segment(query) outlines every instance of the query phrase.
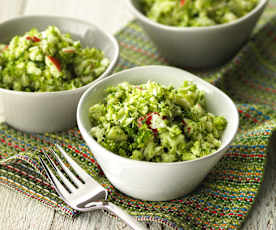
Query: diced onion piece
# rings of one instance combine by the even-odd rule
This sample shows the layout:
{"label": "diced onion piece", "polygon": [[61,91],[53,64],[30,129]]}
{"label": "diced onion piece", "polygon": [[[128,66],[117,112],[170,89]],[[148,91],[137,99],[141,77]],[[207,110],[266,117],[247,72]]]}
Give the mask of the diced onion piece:
{"label": "diced onion piece", "polygon": [[74,47],[65,47],[67,48],[63,48],[62,51],[65,53],[74,53],[76,51]]}

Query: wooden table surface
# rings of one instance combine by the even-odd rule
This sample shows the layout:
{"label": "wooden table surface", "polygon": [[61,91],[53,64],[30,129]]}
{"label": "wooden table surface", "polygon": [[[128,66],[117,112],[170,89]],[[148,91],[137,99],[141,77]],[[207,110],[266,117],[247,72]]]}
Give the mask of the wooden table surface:
{"label": "wooden table surface", "polygon": [[[63,216],[53,210],[42,205],[36,201],[23,196],[0,185],[0,230],[60,230],[64,229],[69,230],[88,230],[129,229],[125,224],[118,220],[111,218],[101,211],[95,211],[83,214],[74,219]],[[124,26],[127,22],[133,18],[126,6],[125,0],[0,0],[0,22],[16,16],[40,14],[67,16],[79,18],[93,23],[99,26],[109,33],[114,33]],[[276,229],[276,150],[276,134],[274,139],[275,145],[271,144],[269,158],[266,169],[264,182],[256,201],[242,229],[243,230],[269,230]],[[168,229],[158,224],[148,224],[149,229]],[[2,112],[0,102],[0,118]]]}

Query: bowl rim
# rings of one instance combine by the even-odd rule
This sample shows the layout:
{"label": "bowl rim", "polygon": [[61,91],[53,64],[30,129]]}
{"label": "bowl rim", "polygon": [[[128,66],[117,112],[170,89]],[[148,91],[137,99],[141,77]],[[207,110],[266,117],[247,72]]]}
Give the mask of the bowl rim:
{"label": "bowl rim", "polygon": [[245,15],[231,22],[220,24],[210,26],[194,27],[180,27],[165,25],[154,21],[145,16],[144,14],[133,5],[133,1],[136,1],[134,0],[127,0],[127,2],[128,6],[135,15],[137,17],[142,21],[155,27],[169,31],[179,32],[190,31],[196,32],[205,31],[209,30],[222,29],[233,26],[237,24],[250,18],[260,10],[267,4],[269,0],[259,0],[259,2],[257,6],[248,13]]}
{"label": "bowl rim", "polygon": [[10,89],[0,88],[0,92],[14,94],[14,95],[25,96],[55,96],[72,94],[80,92],[87,89],[88,88],[96,82],[99,81],[109,75],[113,70],[118,62],[119,58],[119,46],[118,42],[114,36],[109,33],[105,31],[95,24],[92,23],[81,19],[71,17],[63,16],[59,16],[43,14],[40,15],[34,14],[30,15],[17,16],[7,20],[0,23],[0,26],[5,26],[5,24],[19,20],[41,18],[50,19],[54,19],[68,21],[73,21],[85,24],[90,27],[91,26],[93,26],[96,30],[100,31],[107,36],[110,41],[110,43],[114,49],[115,53],[113,60],[109,60],[111,61],[107,69],[97,78],[91,82],[81,87],[75,89],[65,90],[46,92],[29,92],[12,90]]}
{"label": "bowl rim", "polygon": [[[185,70],[178,68],[169,66],[155,65],[150,65],[144,66],[135,67],[122,71],[115,73],[110,76],[99,81],[95,84],[90,87],[81,97],[78,104],[77,111],[77,124],[80,132],[86,142],[86,137],[94,144],[97,146],[108,155],[112,155],[112,157],[118,158],[121,160],[134,162],[141,165],[145,164],[151,166],[170,166],[175,165],[188,164],[204,160],[213,157],[218,154],[227,149],[235,137],[237,133],[239,126],[239,114],[236,106],[230,97],[224,92],[208,82]],[[102,84],[102,82],[115,78],[122,73],[126,73],[131,71],[135,71],[138,69],[147,69],[150,68],[161,68],[174,69],[183,71],[183,74],[187,73],[191,75],[197,79],[200,83],[208,87],[214,88],[219,91],[233,108],[233,116],[235,117],[234,121],[236,121],[234,124],[234,129],[232,133],[232,137],[229,138],[227,142],[222,145],[214,152],[205,156],[191,160],[174,162],[154,162],[142,161],[131,159],[124,157],[112,152],[101,145],[91,136],[84,126],[81,121],[81,109],[83,105],[86,98],[89,94],[98,84]]]}

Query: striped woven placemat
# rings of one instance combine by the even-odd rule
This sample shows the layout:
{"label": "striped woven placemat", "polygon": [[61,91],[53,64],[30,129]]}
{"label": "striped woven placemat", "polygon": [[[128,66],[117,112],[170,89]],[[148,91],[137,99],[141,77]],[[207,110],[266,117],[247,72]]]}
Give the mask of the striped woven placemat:
{"label": "striped woven placemat", "polygon": [[[61,212],[74,217],[77,213],[65,204],[58,196],[43,174],[42,169],[37,160],[37,153],[44,148],[48,148],[55,143],[60,143],[87,172],[97,179],[109,192],[109,200],[122,207],[142,221],[150,221],[163,223],[176,229],[238,229],[244,221],[253,204],[262,182],[267,155],[267,145],[272,132],[276,124],[276,26],[276,18],[272,18],[273,13],[276,12],[276,6],[271,3],[267,8],[251,39],[231,62],[222,67],[208,72],[198,71],[197,75],[221,88],[236,102],[240,115],[240,126],[238,134],[231,146],[224,156],[196,190],[182,198],[165,202],[150,202],[133,199],[117,191],[104,176],[100,168],[81,137],[79,130],[75,128],[64,132],[40,134],[30,134],[18,131],[5,124],[0,124],[0,184],[4,185]],[[133,21],[116,35],[120,45],[121,56],[116,71],[141,65],[158,64],[163,65],[167,63],[158,53],[154,46],[137,23]]]}

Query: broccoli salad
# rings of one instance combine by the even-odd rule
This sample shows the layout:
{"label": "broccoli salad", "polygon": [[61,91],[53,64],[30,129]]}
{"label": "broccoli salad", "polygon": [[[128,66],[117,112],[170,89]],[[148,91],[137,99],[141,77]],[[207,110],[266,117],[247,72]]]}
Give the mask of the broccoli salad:
{"label": "broccoli salad", "polygon": [[16,36],[10,41],[8,45],[0,44],[0,87],[17,91],[36,92],[45,92],[75,89],[85,85],[96,79],[105,71],[109,64],[109,60],[105,57],[103,52],[95,48],[82,48],[79,41],[74,41],[69,34],[62,34],[58,28],[54,26],[50,26],[45,31],[39,32],[37,29],[33,29],[21,36]]}
{"label": "broccoli salad", "polygon": [[142,12],[148,17],[154,21],[163,24],[171,26],[184,27],[192,27],[209,26],[231,22],[249,13],[253,9],[255,8],[259,1],[260,0],[141,0]]}
{"label": "broccoli salad", "polygon": [[153,162],[173,162],[191,160],[207,155],[215,151],[220,147],[221,143],[220,139],[227,123],[224,117],[207,112],[205,95],[192,81],[184,81],[183,85],[177,89],[171,86],[163,86],[153,81],[149,81],[145,84],[139,85],[132,85],[127,82],[123,82],[116,86],[107,88],[105,97],[102,103],[96,104],[89,108],[89,116],[92,126],[90,133],[96,140],[100,144],[107,149],[121,156],[137,160]]}

